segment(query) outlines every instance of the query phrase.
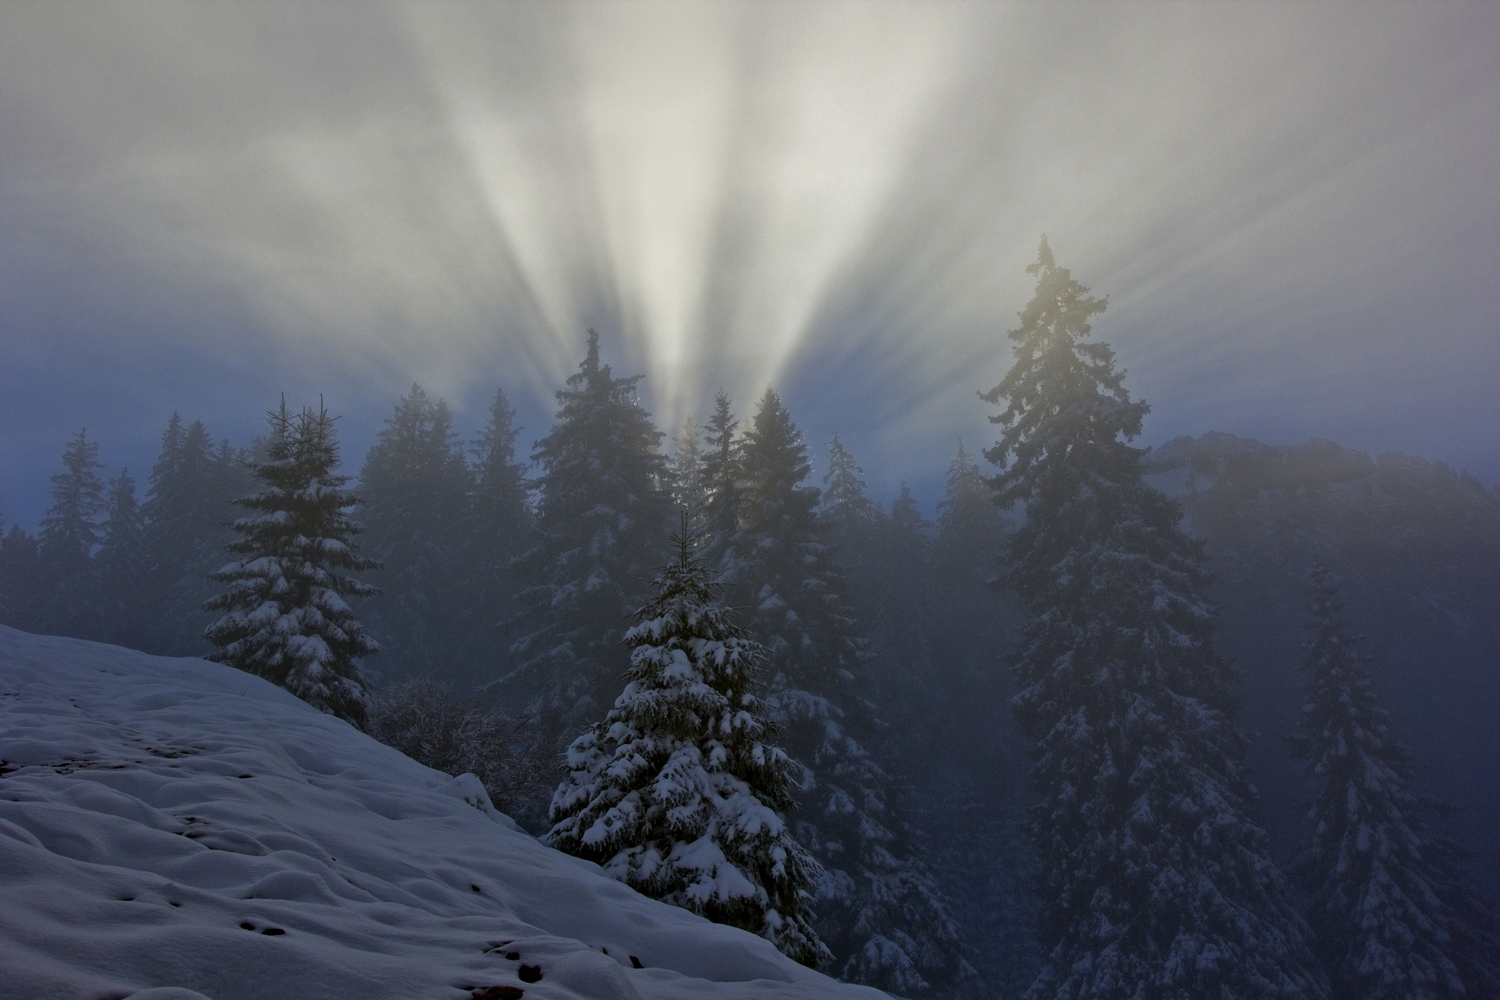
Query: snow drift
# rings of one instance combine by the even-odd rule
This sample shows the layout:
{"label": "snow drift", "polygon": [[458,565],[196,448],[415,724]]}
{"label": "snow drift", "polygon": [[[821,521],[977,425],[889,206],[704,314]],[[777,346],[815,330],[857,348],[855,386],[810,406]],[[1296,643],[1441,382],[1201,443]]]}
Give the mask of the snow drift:
{"label": "snow drift", "polygon": [[877,998],[878,992],[836,982],[792,963],[760,938],[648,899],[602,875],[596,866],[549,850],[494,810],[477,779],[431,771],[259,678],[204,660],[163,658],[79,640],[35,636],[0,628],[0,998],[313,998],[461,998],[485,994],[547,998]]}

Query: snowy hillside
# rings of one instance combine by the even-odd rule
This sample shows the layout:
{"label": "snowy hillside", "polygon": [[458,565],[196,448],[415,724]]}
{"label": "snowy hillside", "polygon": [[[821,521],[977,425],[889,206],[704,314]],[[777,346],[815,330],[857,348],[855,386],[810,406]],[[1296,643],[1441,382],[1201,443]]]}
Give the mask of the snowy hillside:
{"label": "snowy hillside", "polygon": [[764,940],[647,899],[601,875],[595,866],[546,849],[491,809],[476,779],[435,773],[253,676],[201,660],[162,658],[78,640],[34,636],[0,628],[0,998],[317,998],[463,998],[471,996],[546,998],[877,998],[884,994],[835,982],[786,960]]}

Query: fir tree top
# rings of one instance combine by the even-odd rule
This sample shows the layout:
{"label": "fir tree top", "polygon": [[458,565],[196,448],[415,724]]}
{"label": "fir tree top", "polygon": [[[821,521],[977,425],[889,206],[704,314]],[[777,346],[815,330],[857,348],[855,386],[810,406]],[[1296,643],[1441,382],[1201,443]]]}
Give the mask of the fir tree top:
{"label": "fir tree top", "polygon": [[1123,385],[1125,372],[1114,367],[1114,352],[1106,343],[1089,341],[1092,318],[1104,312],[1107,300],[1095,298],[1064,268],[1058,267],[1043,235],[1037,261],[1026,269],[1038,278],[1035,295],[1020,315],[1020,325],[1008,334],[1013,343],[1014,364],[1000,383],[980,397],[993,405],[1005,400],[1007,409],[989,419],[1002,428],[1000,439],[984,456],[1003,470],[994,479],[1001,503],[1029,500],[1039,493],[1049,503],[1076,488],[1075,477],[1120,480],[1138,476],[1142,451],[1124,444],[1139,434],[1149,405],[1131,400]]}

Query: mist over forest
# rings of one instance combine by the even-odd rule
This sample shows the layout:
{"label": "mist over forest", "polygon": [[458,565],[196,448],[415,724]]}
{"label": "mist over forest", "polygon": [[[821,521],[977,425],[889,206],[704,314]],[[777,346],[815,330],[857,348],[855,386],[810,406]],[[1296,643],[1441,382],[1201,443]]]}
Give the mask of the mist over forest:
{"label": "mist over forest", "polygon": [[1088,0],[385,0],[308,4],[0,0],[0,999],[579,999],[1500,1000],[1500,185],[1500,6],[1485,2],[1099,3]]}
{"label": "mist over forest", "polygon": [[[573,821],[568,803],[613,771],[585,759],[631,725],[664,726],[661,707],[631,717],[643,680],[640,629],[675,601],[698,599],[723,618],[716,642],[745,642],[741,695],[768,713],[758,738],[785,747],[787,773],[757,794],[785,816],[789,849],[808,860],[802,938],[762,929],[784,952],[839,977],[907,996],[1023,996],[1056,969],[1058,903],[1034,834],[1045,828],[1050,776],[1030,728],[1038,681],[1025,682],[1040,619],[1026,592],[1027,539],[1069,508],[1016,478],[1029,464],[1070,460],[1049,442],[1071,407],[1125,407],[1126,418],[1092,446],[1114,451],[1168,538],[1181,538],[1177,584],[1198,592],[1196,653],[1220,671],[1220,695],[1201,694],[1246,735],[1230,742],[1247,762],[1238,821],[1263,826],[1259,850],[1292,875],[1278,897],[1292,915],[1319,891],[1303,877],[1318,845],[1308,816],[1323,774],[1294,749],[1306,745],[1318,641],[1342,642],[1379,739],[1399,781],[1412,830],[1460,871],[1476,937],[1443,936],[1470,984],[1485,982],[1499,869],[1500,692],[1494,651],[1500,647],[1500,489],[1436,462],[1392,451],[1373,455],[1321,439],[1276,446],[1217,431],[1143,450],[1126,447],[1143,412],[1080,317],[1104,311],[1053,259],[1044,239],[1037,296],[1023,313],[1008,379],[973,404],[995,414],[1000,441],[962,441],[948,460],[943,495],[918,498],[904,485],[889,504],[870,498],[859,459],[838,437],[808,443],[775,387],[748,401],[719,392],[713,412],[663,431],[639,403],[641,376],[615,372],[608,339],[590,330],[580,367],[557,392],[556,420],[527,455],[518,451],[514,408],[500,389],[478,434],[460,435],[447,403],[415,384],[399,398],[365,456],[340,456],[335,415],[280,399],[263,436],[242,443],[214,438],[211,414],[171,414],[151,470],[113,472],[86,431],[63,437],[51,508],[35,533],[12,523],[0,544],[0,624],[175,656],[210,656],[272,679],[440,771],[478,773],[496,806],[551,844],[592,859],[650,895],[655,883],[607,849]],[[325,511],[309,564],[328,561],[333,599],[311,625],[267,628],[253,617],[291,600],[265,577],[274,535],[309,502]],[[1033,354],[1033,327],[1097,374],[1099,388],[1015,387]],[[253,650],[299,629],[336,636],[308,665]],[[319,455],[314,492],[287,492],[304,447]],[[753,930],[741,912],[679,903]],[[1299,990],[1341,973],[1309,964]],[[993,371],[1005,371],[1012,345],[997,339]],[[1046,392],[1074,393],[1071,403],[1038,403]],[[1027,415],[1043,423],[1018,438]]]}

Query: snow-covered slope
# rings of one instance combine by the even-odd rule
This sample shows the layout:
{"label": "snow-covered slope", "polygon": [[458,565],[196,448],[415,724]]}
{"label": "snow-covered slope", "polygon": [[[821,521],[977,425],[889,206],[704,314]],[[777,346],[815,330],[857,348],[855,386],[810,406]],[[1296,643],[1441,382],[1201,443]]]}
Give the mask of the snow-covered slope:
{"label": "snow-covered slope", "polygon": [[161,658],[85,641],[35,636],[0,627],[0,937],[0,998],[280,999],[464,998],[498,985],[521,988],[526,998],[877,998],[884,994],[835,982],[787,961],[762,939],[639,896],[583,862],[545,848],[492,809],[475,778],[451,778],[422,766],[257,678],[204,660]]}

